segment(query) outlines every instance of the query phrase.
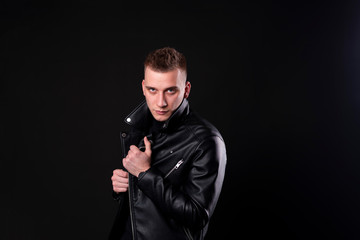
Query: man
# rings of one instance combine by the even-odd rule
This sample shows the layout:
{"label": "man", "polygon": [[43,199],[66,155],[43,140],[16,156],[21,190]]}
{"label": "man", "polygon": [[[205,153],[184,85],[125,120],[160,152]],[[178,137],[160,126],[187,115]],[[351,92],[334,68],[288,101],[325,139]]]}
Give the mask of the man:
{"label": "man", "polygon": [[224,142],[218,130],[208,122],[190,110],[188,101],[191,85],[187,80],[186,62],[185,57],[174,49],[166,47],[152,52],[146,57],[144,79],[142,83],[142,90],[146,100],[125,118],[125,122],[130,125],[132,130],[129,134],[123,132],[120,137],[124,156],[122,160],[123,169],[117,169],[113,171],[112,181],[114,197],[119,203],[119,209],[109,239],[163,240],[190,239],[203,239],[207,231],[210,218],[214,211],[222,186],[226,162],[226,151]]}

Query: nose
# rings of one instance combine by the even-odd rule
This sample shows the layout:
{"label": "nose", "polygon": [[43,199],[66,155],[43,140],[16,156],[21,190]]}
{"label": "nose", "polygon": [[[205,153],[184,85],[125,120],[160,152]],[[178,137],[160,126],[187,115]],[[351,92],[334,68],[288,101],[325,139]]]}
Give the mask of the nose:
{"label": "nose", "polygon": [[157,103],[158,107],[163,108],[167,106],[167,103],[165,98],[164,93],[160,93],[158,94]]}

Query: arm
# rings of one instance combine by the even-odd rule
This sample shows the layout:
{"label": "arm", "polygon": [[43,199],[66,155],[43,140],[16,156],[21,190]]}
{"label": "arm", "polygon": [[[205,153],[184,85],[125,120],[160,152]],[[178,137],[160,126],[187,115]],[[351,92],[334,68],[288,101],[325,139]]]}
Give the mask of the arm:
{"label": "arm", "polygon": [[215,208],[221,189],[224,176],[226,161],[226,152],[224,142],[218,137],[214,136],[205,140],[199,145],[194,154],[187,179],[181,188],[175,188],[168,182],[156,168],[151,168],[146,172],[141,174],[138,180],[138,187],[167,215],[185,226],[192,228],[201,228],[206,225]]}

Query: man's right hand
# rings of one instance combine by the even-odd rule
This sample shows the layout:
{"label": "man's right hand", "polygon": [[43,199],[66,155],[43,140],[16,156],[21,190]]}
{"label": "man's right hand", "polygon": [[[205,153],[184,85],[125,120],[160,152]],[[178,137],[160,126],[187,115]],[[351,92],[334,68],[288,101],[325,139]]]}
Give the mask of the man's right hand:
{"label": "man's right hand", "polygon": [[128,172],[124,171],[120,169],[116,169],[113,171],[113,175],[111,178],[113,187],[113,191],[117,193],[124,192],[126,192],[128,188]]}

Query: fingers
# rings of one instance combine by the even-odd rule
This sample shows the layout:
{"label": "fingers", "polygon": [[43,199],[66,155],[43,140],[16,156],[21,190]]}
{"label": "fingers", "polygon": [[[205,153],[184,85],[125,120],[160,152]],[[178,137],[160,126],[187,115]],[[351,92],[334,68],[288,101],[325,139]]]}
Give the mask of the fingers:
{"label": "fingers", "polygon": [[122,192],[126,192],[128,188],[128,173],[120,169],[117,169],[113,171],[113,175],[111,178],[114,192],[118,193]]}
{"label": "fingers", "polygon": [[117,193],[127,192],[125,191],[127,191],[127,187],[113,187],[113,191]]}
{"label": "fingers", "polygon": [[126,158],[127,159],[131,159],[140,157],[138,156],[144,153],[139,149],[139,148],[134,145],[131,145],[127,155]]}
{"label": "fingers", "polygon": [[[136,155],[143,151],[142,151],[144,147],[140,147],[140,149],[136,146],[135,145],[131,145],[129,150],[128,155]],[[144,140],[145,150],[144,152],[149,156],[151,155],[151,143],[145,135]]]}
{"label": "fingers", "polygon": [[113,175],[111,178],[113,185],[116,185],[121,184],[122,186],[127,185],[128,185],[128,177],[120,177],[116,175]]}
{"label": "fingers", "polygon": [[151,156],[151,144],[147,137],[145,135],[144,139],[145,147],[146,147],[145,152],[148,156]]}
{"label": "fingers", "polygon": [[122,161],[123,165],[129,173],[137,177],[140,173],[145,171],[149,169],[151,165],[151,144],[149,140],[145,137],[144,140],[145,148],[145,152],[140,151],[138,147],[131,145],[127,155]]}
{"label": "fingers", "polygon": [[128,188],[128,184],[114,183],[113,186],[113,191],[117,193],[124,192],[126,192]]}
{"label": "fingers", "polygon": [[139,148],[134,145],[131,145],[130,148],[129,152],[131,152],[131,151],[135,153],[139,151],[140,151]]}
{"label": "fingers", "polygon": [[132,169],[132,167],[131,167],[133,164],[131,160],[130,159],[129,153],[126,158],[123,158],[122,163],[125,168],[126,169],[131,173],[130,169]]}
{"label": "fingers", "polygon": [[128,172],[125,171],[121,169],[116,169],[113,171],[113,175],[115,175],[121,177],[128,178]]}

